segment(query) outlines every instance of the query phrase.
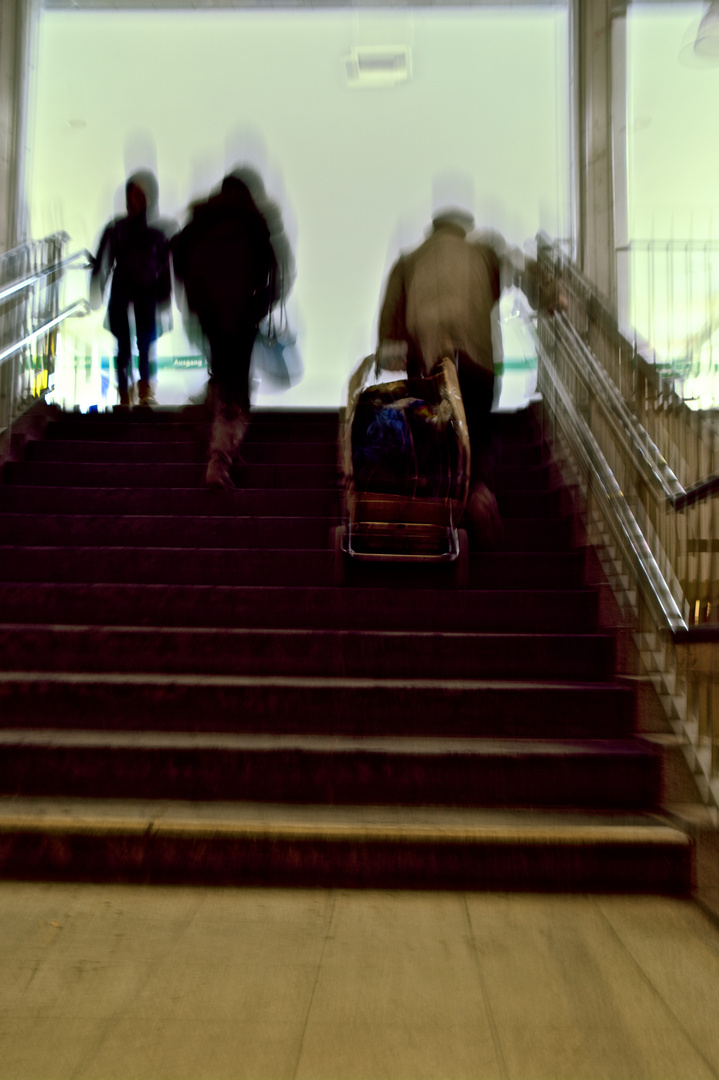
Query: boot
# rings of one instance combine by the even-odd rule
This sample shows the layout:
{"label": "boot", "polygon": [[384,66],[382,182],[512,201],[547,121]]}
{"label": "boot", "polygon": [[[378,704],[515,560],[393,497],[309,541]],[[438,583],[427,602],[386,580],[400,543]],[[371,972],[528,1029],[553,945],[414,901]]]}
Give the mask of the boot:
{"label": "boot", "polygon": [[248,426],[248,421],[238,406],[221,404],[218,400],[212,425],[209,449],[209,460],[205,480],[207,486],[230,488],[235,487],[229,471]]}
{"label": "boot", "polygon": [[485,483],[479,483],[471,491],[466,511],[466,516],[476,545],[485,550],[492,550],[497,548],[502,544],[504,537],[504,527],[499,512],[496,498],[493,493]]}
{"label": "boot", "polygon": [[208,487],[231,490],[235,488],[234,483],[230,475],[229,464],[225,458],[219,454],[211,456],[207,466],[205,477],[205,482]]}
{"label": "boot", "polygon": [[153,395],[151,385],[148,380],[140,379],[137,387],[139,403],[140,406],[149,406],[156,405],[157,403]]}

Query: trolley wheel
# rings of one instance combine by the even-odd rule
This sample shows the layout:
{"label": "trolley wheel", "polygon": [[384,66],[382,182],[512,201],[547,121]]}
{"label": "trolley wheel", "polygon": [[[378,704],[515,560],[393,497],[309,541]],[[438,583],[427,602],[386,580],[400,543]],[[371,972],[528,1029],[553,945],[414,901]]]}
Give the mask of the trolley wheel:
{"label": "trolley wheel", "polygon": [[457,529],[458,543],[458,554],[453,566],[454,571],[453,578],[453,587],[459,589],[465,589],[469,587],[470,565],[470,551],[468,534],[465,529]]}
{"label": "trolley wheel", "polygon": [[340,525],[331,530],[331,540],[334,551],[333,584],[337,587],[343,587],[346,583],[346,561],[347,557],[344,548],[344,544],[345,530],[344,526]]}

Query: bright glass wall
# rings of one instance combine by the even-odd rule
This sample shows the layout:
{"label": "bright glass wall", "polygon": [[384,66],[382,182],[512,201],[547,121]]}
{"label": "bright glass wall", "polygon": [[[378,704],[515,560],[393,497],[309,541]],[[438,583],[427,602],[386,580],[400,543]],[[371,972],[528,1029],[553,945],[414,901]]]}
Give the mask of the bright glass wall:
{"label": "bright glass wall", "polygon": [[657,361],[676,373],[686,400],[699,408],[719,403],[719,144],[716,134],[716,118],[719,107],[719,66],[700,61],[692,48],[706,4],[634,5],[629,8],[627,23],[627,85],[628,213],[630,248],[631,323],[656,353]]}
{"label": "bright glass wall", "polygon": [[[34,236],[66,228],[75,247],[95,248],[105,222],[122,208],[124,177],[136,166],[154,167],[160,183],[162,213],[182,220],[189,200],[205,195],[238,160],[258,166],[272,195],[281,205],[297,259],[297,278],[289,309],[305,365],[305,379],[277,403],[336,406],[343,400],[349,371],[374,347],[379,300],[386,274],[399,249],[420,242],[434,207],[458,200],[473,209],[478,222],[497,228],[520,245],[542,228],[552,235],[568,235],[567,20],[565,7],[544,8],[375,11],[117,12],[47,12],[41,17],[31,152],[31,225]],[[176,316],[176,329],[159,341],[158,400],[185,401],[201,374],[186,365],[192,352]],[[409,77],[392,85],[352,85],[343,58],[360,47],[400,46],[409,58]],[[72,331],[88,352],[88,370],[113,353],[113,342],[98,313]],[[515,327],[506,348],[508,361],[525,347]],[[516,300],[505,300],[507,314]]]}

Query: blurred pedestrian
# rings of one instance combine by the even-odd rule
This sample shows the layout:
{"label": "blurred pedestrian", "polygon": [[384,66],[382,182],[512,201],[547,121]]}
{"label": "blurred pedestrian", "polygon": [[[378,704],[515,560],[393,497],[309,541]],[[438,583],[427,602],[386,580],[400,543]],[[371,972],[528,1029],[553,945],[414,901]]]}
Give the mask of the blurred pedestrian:
{"label": "blurred pedestrian", "polygon": [[498,233],[473,233],[474,218],[463,209],[449,208],[436,214],[426,240],[413,251],[401,255],[390,272],[379,318],[379,350],[396,350],[399,343],[406,350],[408,375],[425,375],[445,356],[455,360],[465,410],[470,441],[472,474],[467,514],[476,541],[493,547],[501,540],[503,529],[494,493],[497,464],[490,425],[490,415],[495,397],[495,367],[502,359],[498,304],[502,289],[516,283],[528,291],[531,304],[538,298],[536,264],[526,261],[520,249],[509,247]]}
{"label": "blurred pedestrian", "polygon": [[90,292],[92,307],[99,307],[103,300],[108,280],[112,275],[112,281],[105,325],[117,339],[117,367],[118,389],[121,407],[130,405],[131,314],[133,318],[138,352],[139,380],[137,386],[139,404],[146,405],[154,403],[150,379],[150,350],[159,335],[172,327],[171,306],[171,284],[168,236],[163,229],[155,226],[158,196],[157,182],[153,174],[144,170],[129,176],[126,185],[126,201],[127,215],[114,219],[104,230],[92,270]]}
{"label": "blurred pedestrian", "polygon": [[265,197],[262,181],[252,169],[238,169],[224,178],[220,190],[205,201],[193,204],[190,221],[171,243],[175,277],[184,287],[186,308],[198,319],[208,354],[212,416],[206,484],[218,487],[234,488],[230,472],[249,422],[250,402],[249,371],[258,324],[287,293],[292,283],[293,264],[279,209]]}

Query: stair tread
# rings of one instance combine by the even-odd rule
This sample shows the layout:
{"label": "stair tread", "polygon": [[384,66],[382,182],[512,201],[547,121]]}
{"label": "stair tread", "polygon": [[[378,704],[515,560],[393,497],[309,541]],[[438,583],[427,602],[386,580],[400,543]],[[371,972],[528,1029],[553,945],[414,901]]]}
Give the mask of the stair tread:
{"label": "stair tread", "polygon": [[148,838],[164,834],[192,837],[287,837],[295,840],[324,838],[339,840],[414,840],[483,844],[538,845],[651,845],[687,848],[692,844],[686,833],[656,813],[630,813],[611,811],[543,811],[423,806],[366,806],[254,803],[183,802],[168,800],[113,800],[1,796],[0,801],[0,832],[82,833],[97,836],[127,833]]}
{"label": "stair tread", "polygon": [[[329,514],[240,514],[236,516],[149,514],[69,514],[6,512],[0,516],[0,543],[18,546],[33,544],[91,547],[110,544],[132,547],[188,547],[205,546],[209,540],[218,548],[256,546],[279,549],[295,546],[310,547],[327,546],[330,527],[337,523],[337,517]],[[577,550],[571,541],[571,524],[560,521],[553,522],[550,530],[538,519],[506,519],[504,527],[505,535],[501,553],[539,552],[550,553],[571,552]]]}
{"label": "stair tread", "polygon": [[315,735],[303,733],[270,735],[266,733],[145,731],[0,728],[0,747],[22,746],[39,747],[74,747],[150,749],[253,751],[294,749],[300,751],[337,754],[348,753],[422,755],[455,754],[495,757],[508,755],[585,757],[621,754],[640,755],[653,753],[651,742],[635,738],[617,739],[550,739],[375,735]]}
{"label": "stair tread", "polygon": [[554,679],[545,680],[516,678],[496,679],[448,679],[407,677],[389,678],[346,676],[248,675],[167,673],[67,672],[29,670],[25,671],[0,671],[0,685],[25,682],[39,683],[70,684],[86,683],[111,685],[198,686],[217,687],[332,688],[388,690],[400,689],[472,691],[493,690],[525,693],[532,690],[562,692],[590,691],[596,694],[612,695],[631,692],[623,683],[585,680],[578,682]]}
{"label": "stair tread", "polygon": [[31,609],[34,621],[66,622],[71,621],[127,624],[219,627],[247,626],[304,628],[308,626],[345,627],[352,629],[397,629],[414,628],[432,630],[477,627],[491,631],[524,629],[530,621],[534,629],[568,631],[594,629],[598,596],[592,588],[460,591],[453,592],[451,607],[447,604],[447,592],[429,589],[424,592],[372,587],[340,589],[331,586],[265,585],[243,585],[60,583],[0,583],[0,597],[5,613],[12,609],[24,623]]}
{"label": "stair tread", "polygon": [[225,628],[212,626],[188,627],[128,625],[103,623],[89,624],[26,622],[0,623],[0,633],[30,633],[35,632],[74,635],[113,633],[130,636],[152,634],[174,636],[182,634],[205,638],[215,636],[230,637],[240,640],[244,638],[281,636],[304,641],[308,634],[329,638],[343,637],[364,640],[406,641],[408,637],[415,640],[459,642],[468,641],[480,645],[490,642],[530,644],[537,640],[558,644],[564,641],[586,641],[613,640],[610,632],[599,630],[588,633],[567,633],[495,632],[446,630],[435,631],[416,629],[403,630],[328,628],[313,629],[285,627],[231,627]]}
{"label": "stair tread", "polygon": [[[120,465],[154,464],[159,465],[197,465],[207,461],[206,439],[191,438],[142,441],[95,440],[83,439],[55,439],[32,443],[28,449],[28,459],[35,464]],[[248,465],[262,464],[283,465],[298,464],[316,466],[337,464],[336,441],[304,441],[299,443],[283,440],[243,444],[242,459]]]}
{"label": "stair tread", "polygon": [[[28,544],[16,543],[4,544],[0,542],[0,554],[20,551],[33,552],[66,552],[81,555],[91,551],[136,552],[138,546],[126,544],[72,544],[42,543]],[[516,552],[509,552],[500,550],[472,552],[472,556],[485,561],[531,559],[537,562],[554,559],[564,559],[568,561],[578,561],[584,557],[584,549],[577,548],[572,550]],[[214,547],[211,543],[200,547],[194,546],[186,547],[171,545],[157,545],[153,550],[159,553],[163,551],[176,553],[191,552],[210,553],[227,551],[227,547]],[[273,548],[259,545],[239,548],[233,550],[250,553],[257,552],[270,555],[276,553],[285,558],[292,553],[284,548]],[[334,555],[326,545],[312,549],[298,549],[304,555],[309,552],[320,552]]]}
{"label": "stair tread", "polygon": [[502,551],[471,554],[469,589],[448,590],[440,568],[417,567],[415,577],[369,563],[351,563],[350,587],[334,588],[330,526],[340,520],[341,484],[336,458],[341,411],[254,410],[235,491],[206,489],[203,464],[209,425],[207,407],[52,417],[42,440],[26,444],[26,461],[7,463],[0,487],[1,622],[0,724],[0,874],[343,886],[517,888],[687,892],[691,881],[692,840],[659,812],[661,753],[634,730],[634,684],[614,676],[615,636],[598,630],[598,590],[582,586],[585,549],[573,543],[574,518],[532,411],[492,416],[492,428],[507,450],[498,473],[498,502],[508,538]]}
{"label": "stair tread", "polygon": [[239,672],[317,674],[336,672],[357,675],[421,675],[429,665],[449,678],[471,675],[511,676],[521,669],[527,677],[606,680],[612,669],[615,642],[611,634],[598,632],[581,634],[497,633],[451,630],[430,631],[410,627],[406,630],[287,627],[154,627],[111,625],[82,625],[20,622],[0,624],[0,669],[50,668],[54,670],[134,671]]}

